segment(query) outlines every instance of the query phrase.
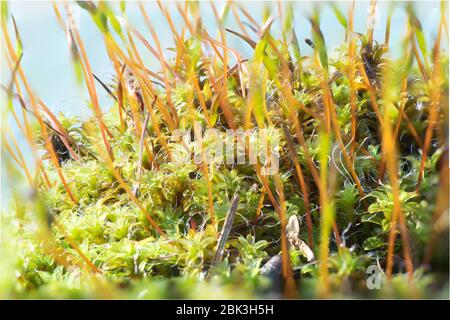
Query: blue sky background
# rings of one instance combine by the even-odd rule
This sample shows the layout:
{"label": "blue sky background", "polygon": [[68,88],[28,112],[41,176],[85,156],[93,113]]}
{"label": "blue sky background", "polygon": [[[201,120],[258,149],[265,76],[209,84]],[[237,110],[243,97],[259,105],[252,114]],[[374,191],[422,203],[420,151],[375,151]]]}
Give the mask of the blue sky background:
{"label": "blue sky background", "polygon": [[[84,102],[88,97],[86,87],[76,82],[65,35],[57,23],[51,2],[41,1],[15,1],[9,4],[9,12],[14,15],[21,34],[24,48],[24,55],[21,63],[34,90],[51,109],[72,114],[87,115],[88,110]],[[307,17],[315,5],[321,6],[321,26],[327,45],[331,49],[344,40],[344,31],[326,2],[317,3],[303,1],[295,3],[295,28],[304,53],[310,53],[310,48],[302,41],[306,37],[310,37],[310,27]],[[105,81],[112,77],[112,68],[108,60],[100,32],[91,20],[91,16],[81,9],[80,31],[94,72]],[[436,35],[436,27],[439,22],[439,2],[416,2],[415,7],[429,41]],[[149,2],[145,5],[164,48],[172,46],[168,25],[157,7],[156,3]],[[404,36],[407,17],[403,9],[405,2],[396,2],[392,19],[391,40],[394,49],[398,49],[403,34]],[[128,20],[151,40],[150,33],[146,27],[137,7],[137,3],[129,2],[127,6]],[[366,31],[366,20],[370,3],[366,1],[358,1],[356,5],[355,22],[355,31],[363,33]],[[375,30],[375,38],[383,42],[388,8],[392,2],[380,2],[377,7],[379,28]],[[270,2],[252,1],[243,4],[253,16],[261,21],[264,6],[272,6],[276,13],[276,3]],[[215,36],[216,23],[208,2],[201,2],[203,21],[210,33]],[[230,34],[227,41],[250,58],[251,52],[247,44]],[[144,60],[152,69],[158,69],[155,59],[147,52],[143,51]],[[172,10],[176,25],[181,26],[182,21],[173,3],[166,3]],[[231,14],[225,25],[235,30],[239,30]],[[2,83],[7,83],[10,76],[7,68],[2,68]],[[339,1],[338,5],[346,12],[351,2]],[[276,33],[280,34],[281,27],[277,20],[272,29]],[[99,96],[104,98],[108,97],[103,90],[98,90]],[[215,3],[219,10],[224,6],[223,1]]]}
{"label": "blue sky background", "polygon": [[[9,3],[9,13],[14,15],[23,40],[24,54],[21,64],[35,93],[55,112],[60,111],[68,115],[78,115],[84,118],[91,114],[86,105],[88,94],[85,85],[77,83],[71,61],[65,34],[58,24],[51,3],[46,1],[14,1]],[[301,1],[294,3],[295,27],[303,54],[311,54],[311,49],[302,41],[306,37],[310,37],[310,25],[307,19],[315,5],[320,7],[321,26],[327,45],[330,50],[344,40],[345,31],[338,22],[328,3],[324,2]],[[101,34],[86,11],[80,9],[80,30],[90,61],[93,72],[107,83],[112,77],[112,68],[107,57]],[[384,41],[385,26],[389,7],[394,5],[391,32],[391,54],[398,55],[401,41],[406,29],[407,16],[404,10],[405,2],[393,2],[382,1],[377,4],[377,27],[374,34],[376,40]],[[427,42],[430,46],[437,33],[440,11],[440,3],[436,1],[414,2],[417,14],[422,24]],[[155,2],[146,2],[145,6],[164,48],[172,46],[169,27]],[[139,11],[137,3],[127,2],[127,19],[153,44],[150,34]],[[357,1],[355,16],[355,32],[366,33],[366,21],[369,9],[369,1]],[[273,7],[272,12],[277,13],[276,2],[251,1],[242,3],[257,20],[262,21],[264,6]],[[202,17],[204,25],[211,35],[215,36],[217,26],[209,3],[201,2]],[[251,51],[246,43],[232,35],[228,35],[228,44],[239,50],[245,58],[251,57]],[[141,54],[147,66],[153,70],[159,70],[157,63],[151,54],[144,49]],[[104,90],[99,87],[97,91],[103,110],[109,108],[111,102]],[[176,26],[181,28],[182,20],[173,3],[165,3],[171,10]],[[5,86],[11,77],[5,64],[1,71],[1,81]],[[225,23],[226,27],[239,31],[231,13]],[[271,29],[277,35],[281,35],[281,25],[278,18]],[[336,4],[346,13],[352,2],[340,1]],[[225,2],[216,2],[217,7],[220,13]],[[121,16],[117,3],[115,3],[116,13]],[[13,130],[22,142],[15,127],[11,124]],[[2,193],[2,204],[6,193]],[[5,186],[5,179],[2,179],[2,186]],[[2,92],[2,105],[5,101]],[[6,170],[2,163],[2,171]]]}

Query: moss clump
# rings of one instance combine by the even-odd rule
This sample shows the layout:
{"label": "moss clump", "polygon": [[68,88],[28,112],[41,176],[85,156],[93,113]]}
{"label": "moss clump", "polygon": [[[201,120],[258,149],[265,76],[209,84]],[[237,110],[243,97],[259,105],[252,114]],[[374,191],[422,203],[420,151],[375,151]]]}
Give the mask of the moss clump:
{"label": "moss clump", "polygon": [[[448,252],[433,251],[435,244],[449,230],[441,226],[448,207],[438,190],[448,188],[447,167],[440,165],[448,143],[442,135],[448,112],[448,54],[440,51],[437,40],[433,52],[423,52],[426,67],[412,55],[409,43],[404,49],[406,57],[396,60],[389,55],[389,47],[372,40],[370,28],[367,34],[344,43],[333,52],[328,52],[316,17],[311,18],[314,52],[311,56],[302,55],[292,27],[279,41],[271,35],[269,22],[255,41],[238,33],[255,50],[247,60],[210,37],[199,23],[189,36],[184,33],[175,38],[175,55],[165,61],[158,52],[162,67],[162,76],[148,71],[133,51],[111,8],[103,2],[88,9],[104,36],[117,75],[113,85],[104,86],[112,97],[113,105],[105,114],[98,113],[94,93],[90,105],[96,115],[86,120],[60,116],[36,130],[38,147],[46,153],[32,195],[15,197],[4,219],[10,226],[5,232],[14,240],[3,246],[5,269],[17,276],[14,282],[2,280],[3,296],[35,298],[235,298],[298,296],[310,298],[327,295],[333,297],[444,297],[441,278],[448,276],[448,266],[441,262]],[[250,145],[256,140],[258,131],[269,127],[268,138],[275,141],[277,131],[280,139],[275,151],[279,157],[279,168],[273,175],[264,176],[259,168],[265,163],[228,163],[220,152],[207,160],[191,155],[199,145],[205,147],[231,139],[225,129],[250,129]],[[295,215],[301,223],[298,237],[309,245],[317,258],[309,262],[295,247],[284,247],[286,220]],[[259,272],[264,264],[280,251],[290,265],[291,273],[283,276],[281,290]],[[217,243],[233,197],[237,193],[239,200],[231,231],[226,243],[223,259],[212,265]],[[194,131],[195,125],[217,129],[217,135],[205,136],[203,140],[182,141],[173,135],[176,129]],[[371,266],[381,266],[382,290],[369,290],[367,270]],[[86,57],[79,54],[82,44],[78,38],[73,44],[74,64],[86,66]],[[412,33],[407,35],[412,47],[419,31],[411,19]],[[131,50],[125,55],[112,36],[121,36],[122,45]],[[86,85],[93,86],[93,79],[85,72]],[[142,42],[141,34],[129,25],[129,29]],[[184,13],[195,15],[197,11],[191,8]],[[213,53],[204,50],[204,46],[212,46]],[[288,9],[286,24],[293,17]]]}

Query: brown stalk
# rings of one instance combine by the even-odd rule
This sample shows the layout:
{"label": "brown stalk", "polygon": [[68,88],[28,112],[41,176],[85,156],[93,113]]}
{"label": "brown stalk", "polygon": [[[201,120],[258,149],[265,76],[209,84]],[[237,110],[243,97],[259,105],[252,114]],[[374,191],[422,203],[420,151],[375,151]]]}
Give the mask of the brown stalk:
{"label": "brown stalk", "polygon": [[192,84],[193,82],[195,92],[198,98],[200,105],[201,106],[205,117],[210,128],[214,126],[213,125],[211,121],[204,97],[199,85],[197,77],[193,73],[191,80]]}
{"label": "brown stalk", "polygon": [[259,179],[262,183],[265,193],[268,195],[271,202],[277,213],[278,212],[280,211],[279,204],[269,186],[269,183],[266,177],[266,176],[260,174],[261,170],[261,165],[257,163],[258,164],[254,164],[255,171]]}
{"label": "brown stalk", "polygon": [[137,62],[137,64],[144,65],[136,46],[131,33],[130,30],[127,30],[127,38],[129,42],[129,44],[130,45],[126,44],[126,49],[127,49],[130,60],[136,60]]}
{"label": "brown stalk", "polygon": [[[361,197],[363,197],[364,193],[358,177],[350,160],[344,145],[340,132],[340,128],[338,123],[331,90],[329,87],[329,71],[320,64],[318,49],[315,49],[315,57],[314,62],[317,68],[323,72],[323,78],[321,82],[321,86],[324,108],[324,116],[321,120],[324,132],[329,138],[331,131],[331,124],[333,127],[335,135],[347,165],[356,184]],[[328,164],[321,163],[320,170],[320,178],[319,189],[322,219],[327,219],[331,206],[328,195],[329,190],[326,187],[327,177],[326,172],[328,172]],[[325,291],[327,291],[328,281],[328,271],[327,267],[328,251],[328,240],[327,238],[325,246],[320,246],[322,261],[321,273],[323,274]],[[341,239],[335,217],[333,218],[331,224],[338,247],[341,247]],[[313,22],[313,28],[317,28],[316,33],[321,33],[320,29]],[[320,241],[323,243],[324,239]]]}
{"label": "brown stalk", "polygon": [[138,30],[132,27],[129,28],[131,28],[131,32],[134,33],[141,42],[152,54],[157,60],[161,62],[162,65],[170,71],[175,78],[180,78],[177,74],[170,66],[158,53],[149,43],[142,35]]}
{"label": "brown stalk", "polygon": [[57,3],[55,2],[53,2],[52,5],[54,11],[57,19],[57,21],[62,30],[66,33],[67,32],[66,28],[66,24],[63,18],[62,17],[61,13],[57,6]]}
{"label": "brown stalk", "polygon": [[[7,49],[11,58],[18,66],[17,70],[24,86],[30,99],[31,104],[38,119],[42,132],[44,138],[45,144],[47,150],[50,155],[52,161],[57,170],[58,175],[70,199],[76,204],[77,202],[70,189],[62,173],[61,168],[57,160],[53,147],[49,141],[47,132],[46,127],[41,116],[40,116],[36,100],[30,87],[27,81],[24,73],[20,64],[17,64],[18,59],[15,53],[13,48],[8,34],[6,30],[6,25],[5,21],[2,21],[2,29],[4,38],[6,43]],[[30,144],[33,145],[34,143]]]}
{"label": "brown stalk", "polygon": [[[228,80],[227,82],[228,74],[228,52],[229,48],[227,46],[225,31],[222,21],[220,18],[216,8],[213,2],[209,2],[211,6],[217,22],[219,26],[219,30],[222,41],[223,47],[222,45],[223,51],[223,81],[221,81],[222,85],[221,91],[222,89],[224,92],[228,92]],[[236,55],[237,60],[238,64],[240,63],[241,59]],[[242,80],[241,73],[239,73],[241,81],[241,86],[242,84]]]}
{"label": "brown stalk", "polygon": [[[312,174],[317,187],[319,191],[323,189],[321,185],[318,169],[315,167],[311,157],[307,148],[302,128],[298,120],[292,112],[289,112],[289,118],[292,123],[293,121],[295,132],[296,130],[297,139],[304,151],[307,164]],[[332,225],[334,234],[336,239],[336,243],[340,246],[341,244],[341,238],[339,235],[339,231],[335,220]]]}
{"label": "brown stalk", "polygon": [[[215,54],[213,58],[213,65],[216,65],[217,63],[217,56],[220,60],[222,64],[224,61],[224,59],[221,53],[216,44],[210,41],[210,44],[214,51],[214,55]],[[203,38],[202,39],[203,41],[207,41]]]}
{"label": "brown stalk", "polygon": [[375,21],[376,2],[376,0],[371,0],[370,3],[370,8],[369,19],[371,19],[372,23],[369,27],[368,30],[368,44],[371,50],[372,47],[373,41],[373,31],[374,33],[373,25],[372,25]]}
{"label": "brown stalk", "polygon": [[[313,111],[314,110],[309,109],[302,103],[295,98],[292,93],[292,90],[289,79],[290,79],[290,73],[288,63],[278,49],[272,38],[269,35],[268,42],[271,47],[274,51],[281,62],[281,68],[283,72],[280,72],[280,75],[284,81],[278,81],[281,79],[273,79],[278,88],[282,93],[288,105],[295,107],[295,108],[303,111],[318,120],[320,119],[320,116]],[[264,33],[268,33],[268,30],[264,31],[260,30],[259,32],[260,34]]]}
{"label": "brown stalk", "polygon": [[286,231],[287,220],[286,213],[286,204],[284,194],[284,188],[279,174],[275,174],[275,183],[280,205],[278,211],[281,227],[282,269],[283,278],[285,279],[285,288],[284,293],[286,298],[294,298],[297,294],[297,290],[294,279],[290,260],[289,253]]}
{"label": "brown stalk", "polygon": [[247,11],[243,6],[239,5],[238,6],[238,7],[240,10],[245,16],[257,29],[261,29],[260,25],[258,23]]}
{"label": "brown stalk", "polygon": [[211,266],[214,266],[221,261],[223,256],[225,245],[230,233],[236,214],[239,202],[239,194],[236,194],[233,198],[231,202],[230,208],[225,218],[225,221],[220,234],[219,239],[216,246],[215,253]]}
{"label": "brown stalk", "polygon": [[[44,177],[48,187],[51,188],[52,185],[48,178],[44,168],[42,165],[42,162],[37,152],[36,146],[34,140],[33,133],[28,120],[27,112],[29,111],[26,106],[24,100],[21,95],[22,95],[18,78],[17,77],[17,73],[19,66],[19,61],[13,66],[12,58],[6,55],[6,59],[11,70],[14,70],[12,79],[11,83],[14,83],[18,92],[17,94],[12,93],[12,88],[7,88],[2,85],[2,89],[10,96],[14,96],[19,102],[21,106],[23,121],[25,126],[23,127],[20,122],[13,107],[12,110],[13,116],[18,126],[24,134],[32,151],[33,156],[36,162],[36,166],[38,170],[37,173],[40,171]],[[6,25],[1,26],[5,29],[6,31]]]}
{"label": "brown stalk", "polygon": [[445,223],[441,223],[443,215],[448,214],[447,212],[449,204],[448,196],[449,192],[449,170],[448,163],[444,163],[441,169],[440,174],[440,187],[437,196],[436,204],[432,220],[432,229],[427,246],[423,260],[422,265],[427,266],[431,259],[435,248],[438,243],[438,235],[449,226]]}
{"label": "brown stalk", "polygon": [[390,33],[391,25],[392,11],[389,11],[387,18],[386,24],[385,35],[385,40],[384,42],[386,47],[389,47]]}
{"label": "brown stalk", "polygon": [[[381,126],[383,122],[382,116],[381,116],[377,101],[376,94],[376,89],[371,86],[368,79],[364,69],[360,64],[358,64],[358,68],[361,74],[366,85],[366,89],[368,90],[371,101],[371,105],[376,114]],[[403,119],[406,120],[407,126],[414,139],[415,139],[419,146],[421,146],[423,142],[421,142],[418,134],[411,121],[404,112],[399,113]]]}
{"label": "brown stalk", "polygon": [[[139,83],[142,87],[142,92],[144,95],[144,101],[145,99],[145,95],[149,90],[151,96],[156,96],[156,92],[150,80],[140,74],[140,70],[143,70],[147,73],[153,74],[152,72],[144,68],[143,66],[136,63],[127,58],[124,54],[111,38],[105,38],[106,44],[107,42],[107,47],[111,46],[117,55],[125,62],[124,65],[126,65],[132,69],[133,75],[137,78]],[[158,97],[157,102],[158,110],[162,113],[167,122],[168,127],[172,131],[176,129],[175,124],[167,109],[161,102]],[[166,143],[161,140],[162,145]],[[152,122],[156,119],[152,118]],[[157,129],[159,131],[159,123]],[[159,136],[159,138],[163,138]],[[120,72],[123,73],[123,71]]]}
{"label": "brown stalk", "polygon": [[386,160],[388,168],[388,172],[390,176],[393,197],[394,199],[394,204],[391,221],[391,228],[389,233],[388,244],[388,248],[386,266],[386,274],[389,281],[392,276],[393,261],[394,247],[396,236],[398,220],[400,219],[400,231],[402,238],[403,242],[403,246],[404,256],[406,264],[408,274],[410,279],[412,279],[413,273],[413,265],[411,259],[409,240],[403,214],[399,197],[399,188],[397,179],[396,174],[392,172],[393,168],[395,171],[395,162],[393,167],[392,163],[396,161],[391,159],[393,158],[389,156],[389,160]]}
{"label": "brown stalk", "polygon": [[420,166],[417,186],[416,191],[419,192],[420,185],[423,179],[424,172],[427,155],[433,134],[433,131],[436,126],[439,114],[439,107],[441,91],[440,69],[439,60],[440,41],[441,41],[443,14],[442,15],[437,38],[433,49],[433,53],[434,67],[432,77],[432,84],[430,87],[430,93],[431,97],[429,115],[429,123],[426,131],[423,145],[422,156]]}
{"label": "brown stalk", "polygon": [[333,100],[332,95],[329,88],[327,84],[328,80],[327,74],[325,71],[324,76],[324,81],[322,81],[322,87],[323,97],[325,109],[325,125],[327,132],[330,132],[331,125],[333,126],[336,139],[339,145],[343,155],[345,161],[359,192],[360,196],[363,198],[365,195],[360,181],[355,170],[345,147],[340,131],[340,127],[337,118]]}
{"label": "brown stalk", "polygon": [[[146,105],[152,121],[153,127],[154,130],[162,146],[167,153],[170,160],[172,157],[171,152],[167,145],[167,141],[164,138],[161,131],[159,120],[156,116],[153,108],[151,104],[150,105],[147,97],[149,96],[146,93],[143,97],[146,103],[144,104]],[[157,101],[159,100],[156,96]]]}
{"label": "brown stalk", "polygon": [[207,69],[208,73],[211,84],[213,84],[213,89],[217,92],[219,101],[219,104],[223,112],[225,118],[230,129],[236,129],[236,126],[234,120],[234,116],[232,112],[231,108],[228,102],[228,98],[223,96],[226,94],[224,93],[216,82],[209,67]]}
{"label": "brown stalk", "polygon": [[[28,178],[30,182],[32,182],[31,175],[24,157],[21,151],[16,139],[14,135],[10,131],[10,135],[15,148],[17,152],[17,154],[20,159],[21,165]],[[5,143],[8,148],[8,142],[9,141],[5,140]],[[33,184],[30,184],[30,186],[33,186]]]}
{"label": "brown stalk", "polygon": [[365,195],[364,191],[363,191],[361,183],[358,177],[353,165],[347,152],[341,136],[340,129],[336,114],[336,111],[334,107],[334,103],[332,102],[330,103],[331,121],[335,130],[335,135],[341,150],[344,157],[344,159],[356,185],[360,195],[362,199]]}
{"label": "brown stalk", "polygon": [[[163,52],[161,48],[160,42],[156,33],[144,8],[142,4],[143,3],[139,3],[139,7],[141,12],[148,27],[156,44],[159,56],[162,61],[163,74],[164,82],[166,88],[167,94],[166,94],[168,105],[172,112],[174,119],[175,124],[177,127],[179,121],[176,109],[173,103],[171,95],[171,86],[169,82],[168,75],[168,67],[167,69],[168,64],[165,60]],[[172,69],[172,73],[177,77],[176,73]]]}
{"label": "brown stalk", "polygon": [[[11,98],[18,95],[13,93],[13,90],[14,84],[18,89],[20,91],[19,83],[17,77],[17,73],[18,67],[22,59],[23,55],[23,53],[22,53],[14,67],[9,56],[5,56],[8,62],[9,67],[12,71],[12,74],[10,82],[8,86],[8,87],[3,86],[2,84],[2,88],[8,96],[10,98]],[[28,121],[26,115],[26,113],[23,113],[24,117],[25,129],[22,125],[20,121],[14,108],[11,108],[10,110],[20,131],[26,136],[30,135],[31,137],[31,132],[28,132],[29,128]]]}
{"label": "brown stalk", "polygon": [[[447,41],[448,44],[449,36],[449,32],[448,27],[447,20],[444,14],[442,18],[442,22],[445,32],[445,38]],[[441,3],[441,13],[444,12],[445,3],[443,0]]]}
{"label": "brown stalk", "polygon": [[353,160],[355,156],[356,142],[357,118],[356,111],[357,113],[357,101],[355,85],[354,86],[355,78],[355,71],[354,64],[356,48],[355,40],[353,35],[354,13],[354,9],[355,3],[354,1],[350,7],[348,15],[349,15],[348,32],[349,49],[348,52],[349,67],[348,76],[350,87],[349,95],[351,110],[351,138],[350,155],[350,159]]}
{"label": "brown stalk", "polygon": [[[65,130],[62,126],[59,121],[43,102],[39,99],[39,104],[43,110],[44,114],[51,120],[51,124],[49,121],[42,119],[43,124],[49,129],[55,133],[60,137],[64,144],[71,154],[71,155],[75,160],[79,160],[79,156],[74,152],[70,144],[75,145],[85,154],[95,157],[94,155],[90,153],[81,146],[77,145],[77,143]],[[19,93],[10,92],[11,95],[18,100],[25,114],[30,113],[37,118],[38,116],[31,110],[27,107],[23,99]],[[24,134],[28,139],[33,148],[34,142],[32,137],[28,138],[28,130],[30,130],[28,127],[28,123],[24,121],[26,125],[27,130],[24,130],[20,123],[19,119],[15,116],[15,112],[13,112],[13,115],[17,124]],[[2,84],[1,88],[5,91],[8,91]],[[32,135],[32,133],[29,134]]]}
{"label": "brown stalk", "polygon": [[314,247],[312,231],[312,222],[310,209],[309,192],[309,188],[306,183],[304,177],[301,167],[299,163],[295,149],[293,140],[290,133],[285,125],[283,125],[283,129],[286,139],[288,145],[288,149],[290,154],[290,160],[293,161],[296,170],[298,182],[302,192],[303,196],[306,215],[306,219],[308,231],[308,244],[310,248]]}
{"label": "brown stalk", "polygon": [[433,135],[433,131],[436,125],[438,119],[439,113],[439,105],[441,90],[440,91],[441,83],[440,76],[439,53],[440,44],[441,40],[443,15],[441,15],[441,21],[439,27],[438,36],[435,43],[433,50],[433,55],[434,65],[432,77],[432,86],[430,87],[431,93],[431,98],[429,115],[428,117],[429,121],[427,129],[425,133],[425,139],[423,143],[422,158],[420,162],[419,177],[417,182],[417,186],[416,191],[418,192],[423,179],[423,176],[425,168],[425,163],[427,159],[428,151]]}
{"label": "brown stalk", "polygon": [[[382,126],[382,142],[384,158],[392,190],[393,201],[394,203],[391,219],[391,226],[388,239],[388,247],[386,267],[386,274],[389,281],[392,276],[393,259],[395,239],[396,239],[397,225],[399,224],[400,233],[402,238],[404,256],[409,279],[412,279],[414,270],[411,258],[411,251],[408,233],[403,214],[401,205],[400,192],[400,187],[397,175],[396,144],[391,127],[388,111],[385,111]],[[389,96],[385,100],[389,102]],[[389,82],[384,85],[388,86]]]}
{"label": "brown stalk", "polygon": [[225,30],[233,34],[242,39],[246,42],[254,49],[256,48],[257,44],[257,43],[247,36],[244,35],[230,29],[226,28]]}
{"label": "brown stalk", "polygon": [[92,74],[93,74],[90,65],[83,43],[78,31],[76,28],[72,28],[71,30],[78,45],[81,56],[81,63],[84,76],[93,107],[94,112],[99,126],[103,142],[110,158],[114,160],[113,152],[106,135],[107,135],[112,139],[112,135],[107,128],[102,118],[102,113],[99,104],[96,92],[94,81]]}
{"label": "brown stalk", "polygon": [[411,120],[409,119],[404,111],[405,110],[401,110],[401,114],[400,112],[401,117],[405,120],[408,128],[411,134],[418,145],[420,147],[422,147],[422,142]]}
{"label": "brown stalk", "polygon": [[[133,74],[136,78],[141,86],[142,91],[144,100],[146,100],[146,95],[154,96],[156,95],[156,91],[153,86],[151,81],[146,77],[142,76],[140,73],[141,67],[124,56],[123,53],[118,50],[117,52],[121,57],[124,61],[127,66],[132,70]],[[161,113],[164,117],[166,121],[168,128],[172,131],[176,129],[175,123],[165,105],[164,106],[162,102],[158,97],[156,106]],[[146,105],[148,105],[148,101],[145,101]],[[152,123],[154,120],[152,117]],[[158,129],[159,131],[159,124]]]}
{"label": "brown stalk", "polygon": [[214,208],[213,198],[212,185],[211,178],[209,173],[208,164],[206,160],[205,155],[203,144],[203,140],[202,135],[201,128],[198,127],[198,123],[194,123],[194,133],[196,137],[196,141],[200,143],[202,162],[200,165],[201,169],[202,169],[207,186],[208,198],[209,213],[211,221],[211,223],[215,228],[215,221],[216,223]]}
{"label": "brown stalk", "polygon": [[320,184],[320,180],[319,173],[318,169],[316,168],[314,164],[311,156],[308,150],[305,139],[303,133],[303,129],[299,121],[294,113],[291,109],[292,108],[288,108],[289,110],[288,114],[289,120],[294,127],[294,129],[296,133],[297,140],[302,148],[305,154],[306,161],[310,170],[314,180],[318,188],[319,188]]}
{"label": "brown stalk", "polygon": [[117,102],[117,98],[116,96],[106,84],[98,77],[97,77],[94,73],[93,76],[106,92]]}
{"label": "brown stalk", "polygon": [[177,50],[176,56],[175,63],[175,67],[178,71],[180,69],[180,65],[182,60],[185,55],[185,51],[184,40],[185,31],[184,27],[180,37],[180,38],[176,43],[176,52]]}
{"label": "brown stalk", "polygon": [[157,2],[158,6],[163,13],[170,27],[172,33],[175,37],[175,40],[178,42],[180,38],[180,37],[178,34],[172,19],[169,12],[166,7],[165,7],[160,3],[162,2],[158,0]]}
{"label": "brown stalk", "polygon": [[[156,104],[156,106],[158,110],[163,116],[166,121],[166,124],[169,130],[172,132],[176,130],[177,126],[169,111],[166,106],[163,102],[159,97],[157,97]],[[140,80],[138,81],[142,84],[142,88],[144,95],[157,96],[157,93],[152,84],[148,79],[139,75],[135,76]]]}
{"label": "brown stalk", "polygon": [[239,54],[237,51],[229,47],[225,44],[223,44],[212,38],[206,33],[204,33],[204,39],[208,41],[212,45],[210,46],[216,45],[224,49],[224,56],[223,61],[224,67],[224,71],[222,75],[223,79],[222,83],[223,83],[224,86],[226,83],[228,69],[227,58],[226,52],[229,51],[235,58],[237,62],[239,71],[239,76],[241,84],[241,90],[244,94],[245,96],[245,90],[244,81],[242,73],[246,70],[242,63],[243,62],[245,61]]}
{"label": "brown stalk", "polygon": [[[228,69],[227,73],[227,77],[230,77],[237,69],[238,71],[239,64],[237,63],[232,67]],[[223,81],[224,76],[222,75],[215,79],[215,80],[213,84],[211,85],[213,85],[220,81]],[[248,59],[245,59],[239,62],[242,64],[248,61]],[[245,94],[243,94],[243,98],[245,98]]]}
{"label": "brown stalk", "polygon": [[265,197],[265,192],[262,188],[260,198],[258,202],[257,211],[256,209],[255,219],[253,220],[257,221],[260,218],[264,201]]}
{"label": "brown stalk", "polygon": [[[178,3],[176,4],[177,8],[178,13],[179,12],[183,19],[191,35],[191,36],[195,36],[195,31],[187,15],[187,10],[182,9],[180,3]],[[186,2],[185,4],[187,4]]]}
{"label": "brown stalk", "polygon": [[393,137],[394,141],[397,141],[397,139],[401,124],[401,120],[403,117],[404,111],[404,107],[406,103],[407,95],[407,80],[406,76],[405,76],[402,81],[401,97],[400,98],[401,100],[399,108],[400,115],[397,120],[394,131]]}
{"label": "brown stalk", "polygon": [[238,13],[237,12],[234,4],[231,5],[231,10],[234,17],[236,21],[237,22],[239,27],[243,34],[247,37],[249,37],[249,36],[240,18]]}
{"label": "brown stalk", "polygon": [[358,69],[360,73],[361,74],[367,90],[368,90],[371,102],[371,106],[373,109],[377,117],[380,124],[384,123],[383,122],[383,119],[379,110],[376,95],[376,90],[371,84],[369,80],[365,70],[362,64],[358,62]]}
{"label": "brown stalk", "polygon": [[[34,187],[34,183],[28,168],[21,152],[16,143],[14,137],[14,143],[17,151],[17,156],[16,155],[9,144],[7,139],[3,139],[3,142],[6,148],[11,156],[17,164],[25,173],[27,179],[31,187]],[[18,156],[20,159],[20,161],[17,157]]]}
{"label": "brown stalk", "polygon": [[411,41],[413,52],[415,57],[420,71],[425,83],[427,84],[429,79],[428,78],[427,72],[420,57],[420,55],[418,51],[414,35],[411,36]]}

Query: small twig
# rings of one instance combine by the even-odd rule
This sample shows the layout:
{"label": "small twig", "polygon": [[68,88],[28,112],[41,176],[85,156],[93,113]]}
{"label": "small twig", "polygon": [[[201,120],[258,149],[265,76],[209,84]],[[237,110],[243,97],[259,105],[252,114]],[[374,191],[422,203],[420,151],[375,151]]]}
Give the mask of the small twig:
{"label": "small twig", "polygon": [[218,262],[222,260],[225,245],[230,233],[235,217],[239,200],[239,195],[237,194],[233,197],[230,208],[227,214],[216,248],[216,252],[213,260],[211,266],[215,266]]}
{"label": "small twig", "polygon": [[23,57],[23,52],[22,52],[12,72],[12,76],[10,82],[8,86],[7,93],[10,96],[12,96],[12,90],[15,80],[18,69],[20,65],[20,63]]}
{"label": "small twig", "polygon": [[93,76],[97,81],[113,99],[117,102],[117,98],[116,96],[104,82],[93,73],[92,74]]}
{"label": "small twig", "polygon": [[224,29],[227,31],[235,35],[243,40],[247,43],[254,49],[256,48],[257,44],[255,41],[244,35],[240,33],[227,28]]}

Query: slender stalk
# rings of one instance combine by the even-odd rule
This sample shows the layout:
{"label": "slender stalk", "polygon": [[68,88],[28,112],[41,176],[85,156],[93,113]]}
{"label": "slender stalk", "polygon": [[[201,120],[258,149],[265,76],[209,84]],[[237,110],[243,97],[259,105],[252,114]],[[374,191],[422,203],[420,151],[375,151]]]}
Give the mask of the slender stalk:
{"label": "slender stalk", "polygon": [[223,255],[226,242],[227,241],[234,221],[238,206],[239,200],[239,196],[240,195],[236,194],[231,201],[230,208],[225,218],[225,221],[222,228],[216,247],[215,251],[215,255],[213,259],[212,266],[214,266],[222,260]]}
{"label": "slender stalk", "polygon": [[[10,56],[17,66],[18,75],[19,75],[25,88],[29,98],[35,114],[37,117],[42,133],[46,148],[55,167],[58,175],[66,191],[68,196],[75,204],[78,202],[72,193],[63,175],[54,150],[47,133],[47,129],[41,116],[37,105],[37,101],[28,83],[24,73],[21,66],[17,62],[18,58],[12,46],[9,36],[7,32],[6,25],[4,21],[2,21],[2,28],[3,34],[7,47]],[[34,143],[30,144],[34,146]]]}
{"label": "slender stalk", "polygon": [[441,96],[441,89],[442,82],[440,72],[439,54],[442,30],[443,20],[443,14],[441,14],[441,21],[440,21],[438,34],[433,50],[433,57],[434,65],[430,89],[430,104],[428,126],[425,134],[425,138],[423,144],[422,156],[419,170],[418,181],[416,189],[418,193],[423,178],[426,160],[431,141],[436,124],[439,114],[439,107]]}
{"label": "slender stalk", "polygon": [[283,126],[283,129],[286,139],[290,156],[290,160],[292,160],[297,174],[297,179],[303,195],[305,209],[306,215],[306,219],[308,231],[308,244],[310,248],[314,248],[312,229],[312,222],[310,208],[309,192],[309,188],[305,181],[304,175],[298,160],[297,155],[294,148],[293,140],[286,126]]}
{"label": "slender stalk", "polygon": [[[91,100],[96,118],[98,122],[103,142],[110,158],[114,161],[114,157],[112,149],[107,138],[107,134],[111,139],[112,135],[107,128],[102,118],[102,113],[99,104],[96,92],[93,75],[87,55],[81,38],[77,29],[75,28],[71,28],[72,33],[78,45],[79,51],[82,57],[81,62],[85,80]],[[70,23],[73,25],[73,22]]]}
{"label": "slender stalk", "polygon": [[286,204],[284,194],[284,188],[279,174],[275,174],[275,183],[280,205],[279,208],[279,212],[278,212],[281,225],[281,237],[282,273],[285,280],[284,294],[286,298],[295,298],[297,295],[297,290],[294,279],[289,255],[289,251],[287,238],[286,231],[287,222],[286,211]]}
{"label": "slender stalk", "polygon": [[351,110],[351,139],[350,154],[349,156],[352,161],[355,157],[356,142],[357,118],[356,111],[357,113],[357,101],[355,85],[355,74],[356,70],[354,66],[355,60],[356,44],[356,40],[354,34],[353,36],[354,12],[355,2],[353,2],[349,9],[348,16],[348,40],[349,44],[348,57],[349,64],[348,69],[349,87],[350,85],[349,95]]}
{"label": "slender stalk", "polygon": [[334,212],[327,192],[328,178],[328,169],[329,135],[326,131],[322,131],[320,135],[321,142],[320,159],[320,201],[321,211],[320,234],[319,259],[319,263],[321,290],[320,288],[322,296],[328,296],[330,289],[328,272],[329,239],[334,217]]}

